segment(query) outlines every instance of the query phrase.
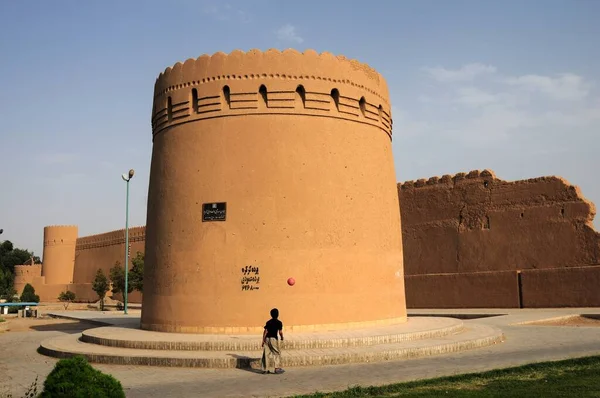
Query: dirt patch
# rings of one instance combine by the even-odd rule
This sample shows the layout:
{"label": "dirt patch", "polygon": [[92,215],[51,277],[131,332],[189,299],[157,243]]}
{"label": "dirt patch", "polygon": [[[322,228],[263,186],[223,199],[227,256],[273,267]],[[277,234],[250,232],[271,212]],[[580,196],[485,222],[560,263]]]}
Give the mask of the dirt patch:
{"label": "dirt patch", "polygon": [[579,327],[600,327],[600,317],[598,318],[595,317],[578,315],[569,317],[559,318],[530,322],[522,324],[528,326],[556,326]]}

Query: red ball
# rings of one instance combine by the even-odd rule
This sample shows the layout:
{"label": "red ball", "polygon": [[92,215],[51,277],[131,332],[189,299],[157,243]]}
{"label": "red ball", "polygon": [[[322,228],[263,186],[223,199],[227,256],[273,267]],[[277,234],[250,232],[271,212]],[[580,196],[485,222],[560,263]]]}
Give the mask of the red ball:
{"label": "red ball", "polygon": [[295,283],[295,279],[293,278],[289,278],[287,281],[288,285],[293,286]]}

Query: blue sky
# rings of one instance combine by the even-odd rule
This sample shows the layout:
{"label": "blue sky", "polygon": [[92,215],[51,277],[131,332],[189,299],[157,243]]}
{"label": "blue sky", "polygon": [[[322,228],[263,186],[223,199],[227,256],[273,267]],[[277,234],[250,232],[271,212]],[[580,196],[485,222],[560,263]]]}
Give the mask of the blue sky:
{"label": "blue sky", "polygon": [[159,73],[175,62],[219,51],[279,48],[313,49],[353,57],[372,66],[387,78],[393,106],[395,161],[398,181],[486,168],[494,170],[499,178],[511,180],[558,174],[580,187],[586,197],[600,205],[600,181],[597,175],[600,144],[600,50],[600,2],[592,0],[464,1],[306,1],[125,1],[20,1],[0,1],[0,228],[5,228],[3,238],[41,254],[44,225],[78,224],[81,236],[124,228],[125,185],[119,176],[132,167],[137,171],[131,186],[130,225],[144,225],[151,145],[150,115],[154,81]]}

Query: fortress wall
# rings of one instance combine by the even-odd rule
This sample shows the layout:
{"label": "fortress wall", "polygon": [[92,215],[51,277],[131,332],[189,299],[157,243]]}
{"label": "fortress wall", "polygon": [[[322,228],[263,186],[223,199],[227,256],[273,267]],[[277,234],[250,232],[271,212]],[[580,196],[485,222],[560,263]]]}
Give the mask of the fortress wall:
{"label": "fortress wall", "polygon": [[522,281],[523,307],[532,308],[565,307],[596,307],[600,305],[600,266],[591,266],[587,267],[575,267],[545,270],[526,270],[521,273]]}
{"label": "fortress wall", "polygon": [[[97,295],[92,289],[92,283],[98,268],[102,268],[108,278],[110,269],[118,261],[123,265],[125,250],[125,230],[123,229],[100,234],[76,238],[65,246],[64,228],[51,227],[50,231],[53,235],[51,240],[45,240],[45,254],[49,254],[46,246],[51,246],[53,251],[44,258],[44,264],[20,265],[15,267],[15,288],[20,295],[26,283],[31,283],[42,301],[57,301],[58,295],[67,289],[73,291],[76,295],[76,301],[97,302]],[[145,227],[134,227],[129,229],[130,259],[134,257],[138,251],[143,253],[145,249]],[[59,275],[59,279],[69,283],[48,283],[48,279],[41,273],[48,269],[52,272]],[[128,301],[134,303],[141,303],[141,294],[135,291],[129,294]],[[74,264],[71,269],[68,267],[70,258],[74,258]],[[67,227],[67,232],[72,232],[71,229],[77,227]],[[116,295],[116,299],[122,300],[122,295]],[[64,264],[70,273],[66,275]],[[48,237],[48,226],[45,230]],[[128,267],[132,267],[131,260]],[[62,236],[63,242],[59,241]],[[111,297],[110,291],[107,296]]]}
{"label": "fortress wall", "polygon": [[500,271],[498,272],[459,273],[429,275],[409,275],[405,276],[407,306],[413,308],[519,308],[518,274],[513,271]]}
{"label": "fortress wall", "polygon": [[[600,265],[600,236],[591,225],[595,212],[594,205],[583,198],[578,188],[557,177],[545,177],[513,182],[497,179],[491,171],[473,172],[408,182],[399,184],[407,291],[407,306],[412,307],[460,307],[521,305],[518,301],[514,302],[514,291],[518,292],[517,271],[521,271],[522,306],[532,307],[549,304],[572,303],[600,303],[600,294],[592,294],[589,290],[598,270],[578,268],[583,266]],[[586,297],[580,297],[560,286],[568,280],[588,293],[581,293]],[[543,297],[545,292],[560,289],[562,293],[554,299]],[[495,295],[495,291],[506,292],[511,298],[502,299]],[[468,288],[474,280],[478,281],[477,288]],[[564,268],[577,268],[571,274]],[[561,275],[571,275],[562,282]],[[512,271],[510,278],[504,275],[508,271]],[[420,290],[424,296],[431,292],[428,298],[421,297]]]}
{"label": "fortress wall", "polygon": [[[27,283],[31,284],[35,288],[35,293],[39,295],[41,300],[46,300],[46,297],[48,297],[48,301],[56,301],[56,297],[45,296],[40,290],[45,286],[45,278],[40,275],[41,274],[35,275],[33,273],[33,269],[27,274],[17,279],[15,276],[14,288],[19,296],[22,294],[24,288]],[[41,267],[40,270],[41,273]]]}
{"label": "fortress wall", "polygon": [[[593,204],[585,200],[577,188],[559,177],[545,177],[513,182],[500,181],[491,172],[483,171],[399,184],[404,248],[406,295],[407,305],[412,308],[511,307],[527,307],[600,306],[600,263],[600,238],[590,225],[596,210]],[[47,284],[40,264],[15,266],[15,288],[20,295],[26,283],[31,283],[43,301],[55,301],[59,293],[67,288],[75,292],[78,300],[94,302],[98,299],[90,286],[98,267],[107,274],[116,261],[124,261],[124,229],[76,239],[73,284]],[[131,256],[144,251],[145,227],[130,228]],[[140,303],[142,298],[140,292],[131,292],[129,302]]]}
{"label": "fortress wall", "polygon": [[[125,252],[125,229],[78,238],[75,251],[75,269],[73,278],[74,284],[79,284],[92,283],[98,268],[101,268],[108,277],[110,268],[112,268],[118,260],[123,267]],[[145,232],[145,227],[133,227],[129,229],[130,259],[134,257],[138,251],[144,252]],[[129,268],[132,266],[130,261]]]}

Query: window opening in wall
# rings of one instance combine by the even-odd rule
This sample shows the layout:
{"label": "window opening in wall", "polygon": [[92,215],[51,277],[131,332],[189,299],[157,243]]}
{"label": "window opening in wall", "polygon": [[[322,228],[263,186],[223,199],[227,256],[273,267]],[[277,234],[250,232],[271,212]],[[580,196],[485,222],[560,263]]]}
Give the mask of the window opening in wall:
{"label": "window opening in wall", "polygon": [[268,106],[267,89],[265,85],[261,85],[259,89],[259,93],[260,99],[258,100],[262,101],[262,105],[265,107],[269,107]]}
{"label": "window opening in wall", "polygon": [[303,108],[305,107],[306,95],[305,89],[302,85],[298,85],[296,89],[296,98],[295,102],[296,106],[300,104]]}
{"label": "window opening in wall", "polygon": [[488,181],[484,181],[484,183],[483,184],[486,189],[489,185]]}
{"label": "window opening in wall", "polygon": [[363,117],[365,116],[366,110],[366,101],[364,97],[361,97],[359,101],[359,107]]}
{"label": "window opening in wall", "polygon": [[523,211],[520,215],[521,218],[524,218],[524,214]]}
{"label": "window opening in wall", "polygon": [[222,90],[223,92],[223,98],[225,102],[225,103],[230,109],[231,105],[231,100],[230,95],[231,95],[229,86],[225,85]]}
{"label": "window opening in wall", "polygon": [[169,122],[172,121],[172,101],[171,97],[168,97],[167,104],[167,108],[168,120]]}
{"label": "window opening in wall", "polygon": [[382,105],[379,105],[378,110],[379,117],[379,121],[382,122],[383,120],[383,109]]}
{"label": "window opening in wall", "polygon": [[331,92],[331,96],[334,102],[335,107],[339,112],[339,104],[340,94],[338,90],[338,89],[333,88]]}
{"label": "window opening in wall", "polygon": [[192,107],[193,113],[198,113],[198,93],[196,88],[195,88],[193,89],[192,90]]}
{"label": "window opening in wall", "polygon": [[563,217],[565,213],[565,209],[563,208],[561,208],[561,214]]}

